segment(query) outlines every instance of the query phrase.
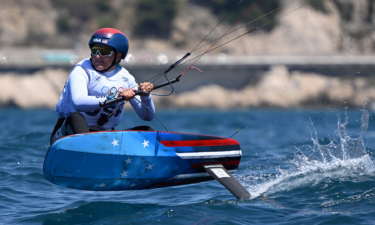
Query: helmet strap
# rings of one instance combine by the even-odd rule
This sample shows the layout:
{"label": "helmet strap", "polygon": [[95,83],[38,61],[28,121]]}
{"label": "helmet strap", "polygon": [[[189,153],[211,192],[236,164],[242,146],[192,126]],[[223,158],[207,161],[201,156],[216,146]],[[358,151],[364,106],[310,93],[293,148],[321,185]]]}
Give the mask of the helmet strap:
{"label": "helmet strap", "polygon": [[[117,52],[115,49],[114,54],[115,52],[115,56],[112,62],[112,63],[108,68],[101,70],[96,69],[94,65],[92,64],[92,66],[94,69],[95,70],[98,72],[103,73],[107,72],[109,69],[118,64],[116,61],[117,59]],[[90,57],[90,58],[91,64],[92,62],[92,57]],[[121,60],[120,58],[120,60],[119,63]]]}

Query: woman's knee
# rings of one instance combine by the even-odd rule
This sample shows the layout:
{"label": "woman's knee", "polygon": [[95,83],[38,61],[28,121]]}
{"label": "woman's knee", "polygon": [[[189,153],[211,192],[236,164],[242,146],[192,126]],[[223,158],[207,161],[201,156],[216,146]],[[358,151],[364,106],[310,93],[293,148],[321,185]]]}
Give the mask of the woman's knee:
{"label": "woman's knee", "polygon": [[74,112],[67,117],[65,124],[67,130],[72,132],[74,134],[84,133],[88,133],[89,132],[89,128],[87,122],[85,118],[81,113],[75,112]]}

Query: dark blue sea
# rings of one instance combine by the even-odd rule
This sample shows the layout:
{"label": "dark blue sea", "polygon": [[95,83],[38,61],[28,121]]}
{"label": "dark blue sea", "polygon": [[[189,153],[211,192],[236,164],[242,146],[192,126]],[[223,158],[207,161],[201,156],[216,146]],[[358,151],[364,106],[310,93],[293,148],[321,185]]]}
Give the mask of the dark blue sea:
{"label": "dark blue sea", "polygon": [[[254,110],[232,111],[202,110],[160,110],[156,113],[170,131],[201,134],[229,137],[245,124],[243,129],[233,137],[240,142],[243,155],[239,169],[234,175],[252,195],[252,200],[240,201],[216,181],[212,181],[184,186],[139,191],[99,192],[75,190],[57,186],[44,179],[42,170],[44,157],[48,149],[50,133],[56,121],[54,111],[46,109],[34,110],[25,110],[8,108],[0,109],[0,224],[196,224],[371,224],[375,224],[375,114],[370,111],[361,109],[340,109],[328,107],[324,109],[294,110]],[[140,125],[149,125],[158,130],[165,130],[156,119],[151,122],[142,122],[133,111],[126,111],[121,124],[117,128],[122,129]]]}

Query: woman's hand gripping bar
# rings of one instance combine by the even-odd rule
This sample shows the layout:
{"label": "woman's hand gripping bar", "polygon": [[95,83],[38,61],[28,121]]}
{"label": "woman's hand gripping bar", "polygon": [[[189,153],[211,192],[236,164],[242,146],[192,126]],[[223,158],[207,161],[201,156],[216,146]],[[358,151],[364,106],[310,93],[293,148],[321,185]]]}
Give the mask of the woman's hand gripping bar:
{"label": "woman's hand gripping bar", "polygon": [[[105,100],[104,102],[100,102],[99,104],[101,108],[112,104],[115,103],[125,100],[123,96],[110,100]],[[170,82],[167,81],[154,86],[153,89],[157,89],[171,84],[171,83],[175,83],[180,81],[181,75],[179,75],[174,79],[170,80]],[[138,90],[134,90],[135,95],[139,95],[145,93],[150,94],[147,92],[140,91]]]}

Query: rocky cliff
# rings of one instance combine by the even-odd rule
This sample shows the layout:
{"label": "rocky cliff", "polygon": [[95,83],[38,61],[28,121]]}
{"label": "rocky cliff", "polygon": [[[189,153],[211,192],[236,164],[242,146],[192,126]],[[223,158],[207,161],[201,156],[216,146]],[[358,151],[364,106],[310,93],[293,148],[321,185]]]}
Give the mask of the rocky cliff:
{"label": "rocky cliff", "polygon": [[[37,46],[48,48],[59,48],[72,49],[78,46],[87,46],[88,39],[94,30],[105,25],[112,26],[124,31],[129,37],[131,45],[131,50],[142,49],[153,51],[166,51],[177,48],[190,50],[204,38],[210,30],[216,26],[221,18],[214,16],[209,8],[193,4],[186,0],[181,1],[181,7],[171,24],[171,34],[169,39],[158,38],[136,37],[131,27],[134,23],[134,8],[137,1],[111,0],[99,5],[100,1],[92,0],[78,1],[80,7],[85,9],[79,10],[74,6],[70,10],[61,7],[61,4],[69,5],[71,1],[45,0],[0,0],[0,48]],[[262,28],[243,37],[215,51],[229,54],[244,55],[297,54],[351,54],[374,53],[375,39],[375,3],[371,0],[300,0],[290,1],[280,0],[282,8],[274,12],[276,16],[276,27],[269,32]],[[220,37],[231,25],[224,22],[210,34],[205,43]],[[222,39],[227,41],[254,28],[254,24],[249,24]],[[311,6],[315,2],[320,2],[321,11]],[[246,16],[237,27],[251,21]],[[71,27],[71,31],[64,30]]]}
{"label": "rocky cliff", "polygon": [[[207,85],[191,91],[173,95],[168,97],[153,97],[154,101],[158,108],[214,108],[223,109],[265,107],[287,108],[306,107],[330,104],[360,106],[366,102],[371,103],[375,101],[375,88],[371,84],[372,80],[361,78],[357,78],[346,80],[335,77],[327,77],[315,73],[289,72],[287,68],[283,66],[274,66],[268,71],[264,73],[256,83],[250,84],[241,90],[237,91],[233,91],[225,89],[217,85]],[[67,78],[67,72],[62,70],[46,70],[34,74],[19,76],[15,76],[11,73],[0,76],[0,88],[3,92],[0,96],[0,106],[15,105],[24,108],[39,108],[43,107],[54,108],[61,93],[62,88]]]}
{"label": "rocky cliff", "polygon": [[[347,55],[374,54],[375,38],[375,3],[371,0],[334,0],[314,1],[323,3],[320,10],[312,7],[303,0],[281,1],[283,6],[277,13],[277,25],[270,31],[260,29],[217,49],[214,53],[224,53],[228,55],[246,56],[273,55],[281,56],[290,55]],[[290,73],[284,66],[277,66],[264,73],[256,83],[252,83],[242,90],[234,92],[215,85],[210,85],[167,98],[159,97],[154,98],[159,107],[178,107],[182,108],[195,107],[233,108],[266,107],[299,107],[333,102],[337,104],[362,105],[365,101],[371,102],[375,100],[375,90],[371,85],[371,79],[357,78],[347,80],[336,77],[326,77],[320,74],[297,72]],[[70,18],[71,12],[64,11],[54,5],[52,0],[0,0],[0,50],[5,49],[18,48],[19,58],[32,56],[23,56],[21,47],[38,46],[48,48],[57,47],[67,49],[76,46],[87,46],[88,37],[98,26],[98,21],[84,11],[80,23]],[[135,38],[130,28],[133,15],[132,9],[134,1],[110,0],[111,5],[122,10],[113,26],[127,33],[131,44],[130,51],[137,49],[142,52],[161,52],[179,48],[179,52],[192,49],[220,21],[207,8],[192,4],[185,0],[183,9],[178,13],[172,22],[171,39],[144,39]],[[46,107],[54,108],[68,74],[64,70],[46,70],[34,74],[22,75],[11,73],[0,73],[0,87],[2,91],[0,98],[0,106],[15,105],[24,108]],[[68,17],[68,25],[76,24],[77,30],[73,33],[63,33],[56,28],[57,21]],[[203,44],[210,42],[224,33],[231,25],[223,23],[209,36]],[[243,34],[252,28],[250,24],[225,37],[222,43]],[[7,62],[7,55],[0,55],[2,59],[0,67]],[[105,16],[105,10],[99,12],[93,11],[95,15]]]}
{"label": "rocky cliff", "polygon": [[283,66],[275,66],[269,71],[265,73],[256,84],[251,84],[239,91],[230,91],[216,85],[211,85],[199,88],[199,89],[172,97],[162,102],[167,106],[172,106],[184,108],[188,107],[201,108],[218,108],[222,109],[239,108],[264,107],[288,108],[305,107],[334,104],[337,105],[347,105],[358,106],[362,105],[366,102],[370,103],[375,100],[375,88],[371,86],[367,80],[363,78],[357,78],[350,80],[343,80],[336,77],[327,77],[314,73],[288,72],[287,68]]}

